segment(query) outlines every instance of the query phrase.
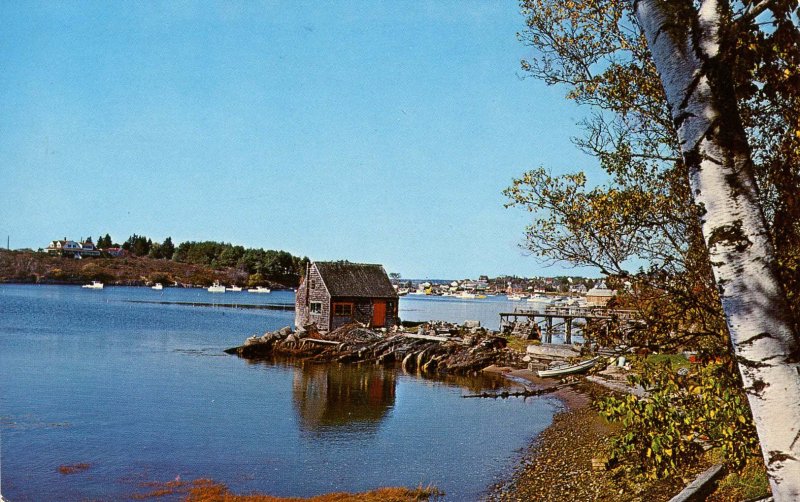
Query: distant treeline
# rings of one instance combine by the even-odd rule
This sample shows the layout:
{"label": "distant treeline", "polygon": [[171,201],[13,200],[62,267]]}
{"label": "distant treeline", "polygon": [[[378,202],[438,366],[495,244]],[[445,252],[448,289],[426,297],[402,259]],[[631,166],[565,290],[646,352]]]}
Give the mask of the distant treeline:
{"label": "distant treeline", "polygon": [[169,236],[162,243],[154,242],[145,236],[133,234],[121,245],[112,242],[111,237],[107,234],[98,239],[96,246],[102,249],[120,247],[135,256],[146,256],[157,259],[169,259],[179,263],[187,263],[209,267],[216,270],[234,268],[249,274],[251,283],[258,283],[262,280],[270,280],[288,284],[297,283],[304,272],[309,259],[305,257],[297,257],[285,251],[248,248],[223,242],[207,241],[198,242],[192,241],[180,243],[176,248]]}

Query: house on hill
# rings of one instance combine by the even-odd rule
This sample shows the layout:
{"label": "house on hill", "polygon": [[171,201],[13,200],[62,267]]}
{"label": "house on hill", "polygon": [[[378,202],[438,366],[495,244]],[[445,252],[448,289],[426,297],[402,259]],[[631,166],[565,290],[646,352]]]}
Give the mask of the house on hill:
{"label": "house on hill", "polygon": [[307,265],[306,274],[296,293],[295,325],[299,327],[315,324],[320,331],[327,332],[354,321],[376,328],[390,328],[397,323],[399,297],[382,266],[375,264],[360,264],[343,261],[336,262],[311,262]]}
{"label": "house on hill", "polygon": [[49,254],[61,256],[69,256],[79,258],[86,256],[96,257],[100,256],[100,252],[90,240],[79,243],[75,241],[69,240],[65,238],[62,240],[51,241],[50,245],[46,249],[47,253]]}

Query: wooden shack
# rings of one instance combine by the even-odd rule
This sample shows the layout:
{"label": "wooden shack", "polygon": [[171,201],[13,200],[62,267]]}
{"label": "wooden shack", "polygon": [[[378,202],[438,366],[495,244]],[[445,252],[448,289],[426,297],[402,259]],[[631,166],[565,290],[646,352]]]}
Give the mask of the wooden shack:
{"label": "wooden shack", "polygon": [[389,328],[397,324],[398,312],[398,296],[385,271],[381,265],[352,263],[345,261],[335,262],[309,262],[305,275],[297,291],[295,324],[298,328],[313,324],[323,333],[355,321],[373,328]]}

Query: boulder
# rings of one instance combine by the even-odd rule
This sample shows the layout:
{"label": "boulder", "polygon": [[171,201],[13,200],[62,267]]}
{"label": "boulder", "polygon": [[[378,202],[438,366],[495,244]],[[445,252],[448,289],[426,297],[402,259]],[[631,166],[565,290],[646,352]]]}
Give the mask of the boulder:
{"label": "boulder", "polygon": [[527,346],[526,353],[533,357],[551,359],[564,359],[579,356],[581,352],[573,347],[574,346],[563,344],[540,344],[536,345],[532,344]]}
{"label": "boulder", "polygon": [[479,320],[465,320],[464,323],[464,327],[469,329],[470,328],[478,328],[482,325],[481,324]]}

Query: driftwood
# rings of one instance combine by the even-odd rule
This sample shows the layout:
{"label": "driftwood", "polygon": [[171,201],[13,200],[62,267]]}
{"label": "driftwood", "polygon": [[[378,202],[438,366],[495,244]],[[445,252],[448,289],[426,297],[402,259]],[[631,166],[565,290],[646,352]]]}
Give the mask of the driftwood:
{"label": "driftwood", "polygon": [[495,393],[488,392],[484,392],[476,394],[464,395],[461,398],[503,398],[503,399],[511,397],[532,397],[555,392],[565,387],[572,386],[576,382],[572,382],[564,384],[537,389],[526,389],[522,391],[516,391],[512,392],[508,391],[494,392]]}
{"label": "driftwood", "polygon": [[508,363],[516,356],[510,351],[505,350],[506,339],[487,333],[475,333],[463,339],[457,336],[432,336],[421,334],[407,334],[400,332],[384,334],[356,325],[348,325],[324,335],[314,332],[288,333],[287,329],[249,338],[244,345],[226,350],[226,352],[245,358],[265,358],[273,355],[286,356],[317,362],[333,362],[387,364],[399,363],[404,370],[411,371],[465,374],[478,371],[492,364]]}

